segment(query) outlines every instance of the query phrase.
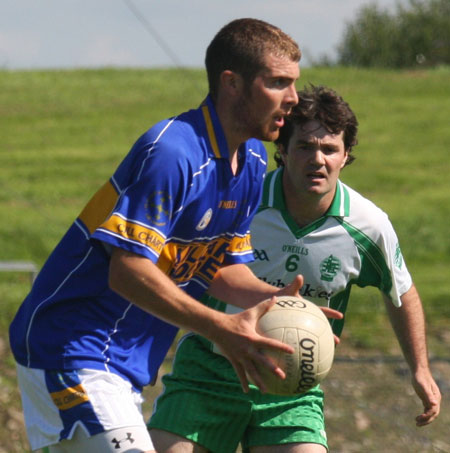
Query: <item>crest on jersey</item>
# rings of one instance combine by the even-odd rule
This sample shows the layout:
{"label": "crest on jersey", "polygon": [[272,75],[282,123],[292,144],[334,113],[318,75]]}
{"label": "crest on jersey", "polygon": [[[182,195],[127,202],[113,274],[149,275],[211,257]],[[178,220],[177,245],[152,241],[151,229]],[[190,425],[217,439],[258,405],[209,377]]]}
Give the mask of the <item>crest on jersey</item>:
{"label": "crest on jersey", "polygon": [[341,268],[341,261],[336,257],[331,255],[325,259],[320,263],[320,267],[321,279],[322,280],[330,282],[336,277],[337,273]]}
{"label": "crest on jersey", "polygon": [[403,260],[402,252],[401,251],[400,246],[401,245],[397,244],[395,252],[394,263],[395,261],[395,266],[399,269],[401,269],[402,268]]}
{"label": "crest on jersey", "polygon": [[169,194],[162,191],[156,191],[151,194],[147,201],[145,205],[146,211],[146,217],[151,221],[157,226],[164,226],[170,221],[171,215],[170,207],[171,203],[171,197]]}
{"label": "crest on jersey", "polygon": [[212,214],[213,212],[211,208],[209,208],[205,213],[198,224],[197,223],[196,230],[199,231],[204,230],[208,225],[209,224],[212,217]]}

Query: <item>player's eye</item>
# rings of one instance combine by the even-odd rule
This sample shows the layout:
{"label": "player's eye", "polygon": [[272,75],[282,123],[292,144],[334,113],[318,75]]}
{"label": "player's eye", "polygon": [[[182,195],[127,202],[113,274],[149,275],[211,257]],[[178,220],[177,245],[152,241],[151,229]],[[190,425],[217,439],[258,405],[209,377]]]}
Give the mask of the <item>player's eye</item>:
{"label": "player's eye", "polygon": [[286,79],[282,78],[275,78],[273,82],[273,86],[278,88],[282,88],[287,85],[287,83]]}
{"label": "player's eye", "polygon": [[300,143],[297,145],[297,149],[300,151],[308,151],[314,149],[314,146],[312,144],[306,143]]}
{"label": "player's eye", "polygon": [[336,147],[332,146],[327,146],[323,148],[323,152],[326,154],[333,154],[339,151],[340,150]]}

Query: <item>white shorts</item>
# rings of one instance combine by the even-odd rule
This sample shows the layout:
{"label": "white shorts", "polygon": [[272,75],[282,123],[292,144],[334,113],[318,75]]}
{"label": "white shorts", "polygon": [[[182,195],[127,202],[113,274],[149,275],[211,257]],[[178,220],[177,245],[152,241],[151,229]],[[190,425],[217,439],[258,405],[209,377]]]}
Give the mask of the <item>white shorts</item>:
{"label": "white shorts", "polygon": [[66,439],[72,439],[75,432],[83,431],[89,437],[93,436],[97,439],[105,436],[96,436],[107,431],[127,428],[124,439],[109,440],[110,445],[102,448],[102,452],[116,452],[127,451],[127,444],[132,443],[133,451],[148,451],[154,449],[141,411],[142,397],[140,393],[134,390],[128,381],[115,374],[99,370],[84,369],[72,371],[55,371],[27,368],[17,364],[17,375],[21,393],[25,424],[30,445],[33,450],[56,444],[64,445]]}

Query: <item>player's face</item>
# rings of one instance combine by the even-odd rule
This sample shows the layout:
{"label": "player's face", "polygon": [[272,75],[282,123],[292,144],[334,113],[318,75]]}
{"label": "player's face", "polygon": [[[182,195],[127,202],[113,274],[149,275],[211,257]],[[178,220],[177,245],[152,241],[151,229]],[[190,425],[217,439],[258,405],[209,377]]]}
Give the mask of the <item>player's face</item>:
{"label": "player's face", "polygon": [[295,83],[299,76],[299,67],[298,62],[294,62],[285,57],[279,57],[269,54],[265,60],[265,69],[258,74],[248,89],[243,91],[241,99],[235,107],[235,114],[239,120],[239,125],[245,135],[267,141],[273,141],[278,137],[280,128],[284,125],[284,118],[298,101]]}
{"label": "player's face", "polygon": [[321,199],[325,198],[330,204],[334,196],[336,184],[341,170],[344,166],[348,155],[344,145],[343,132],[336,134],[332,134],[317,121],[310,121],[302,125],[296,125],[289,142],[287,153],[281,153],[285,167],[285,189],[299,195],[316,195]]}

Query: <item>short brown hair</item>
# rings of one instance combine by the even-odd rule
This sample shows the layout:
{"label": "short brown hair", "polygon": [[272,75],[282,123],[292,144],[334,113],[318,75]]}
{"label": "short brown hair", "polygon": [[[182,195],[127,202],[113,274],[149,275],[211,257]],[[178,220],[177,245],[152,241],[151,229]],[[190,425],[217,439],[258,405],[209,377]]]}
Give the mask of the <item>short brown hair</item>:
{"label": "short brown hair", "polygon": [[348,165],[356,159],[351,153],[353,146],[357,145],[357,138],[358,122],[354,113],[346,101],[333,90],[324,86],[315,86],[311,85],[298,92],[299,103],[293,107],[291,113],[285,119],[285,124],[280,130],[279,137],[274,141],[277,148],[274,157],[278,167],[284,165],[280,155],[280,146],[287,152],[289,141],[293,133],[295,125],[302,124],[313,120],[317,120],[329,131],[334,134],[344,131],[343,135],[345,150],[349,153],[345,165]]}
{"label": "short brown hair", "polygon": [[277,27],[258,19],[244,18],[235,20],[226,25],[219,31],[211,42],[207,49],[205,61],[209,85],[209,91],[212,97],[216,98],[221,73],[226,70],[230,70],[241,75],[247,85],[251,83],[259,72],[264,68],[264,58],[269,53],[276,56],[287,57],[294,61],[299,61],[301,57],[301,52],[297,44],[292,38]]}

